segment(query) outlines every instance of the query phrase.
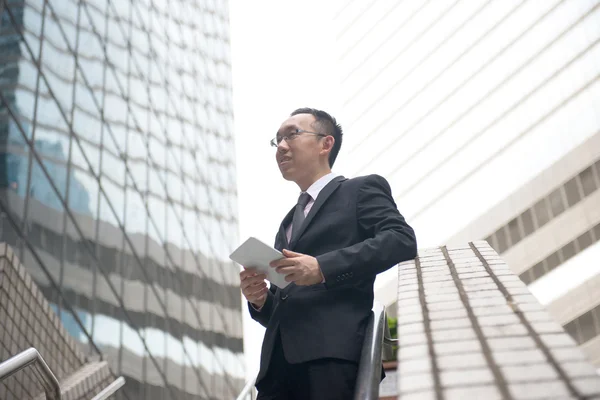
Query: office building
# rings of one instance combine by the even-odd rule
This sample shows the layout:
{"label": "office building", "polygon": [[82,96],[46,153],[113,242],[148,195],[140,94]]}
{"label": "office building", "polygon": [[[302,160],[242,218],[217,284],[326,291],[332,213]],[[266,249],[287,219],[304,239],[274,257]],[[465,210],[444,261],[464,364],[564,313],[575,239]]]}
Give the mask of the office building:
{"label": "office building", "polygon": [[51,304],[69,333],[76,338],[90,359],[107,358],[115,375],[123,375],[128,381],[119,396],[129,399],[233,399],[244,383],[241,304],[237,267],[227,258],[238,238],[237,201],[233,142],[228,3],[224,1],[9,0],[0,2],[0,241],[10,245]]}
{"label": "office building", "polygon": [[[378,172],[389,180],[400,210],[415,229],[421,248],[446,244],[455,245],[482,239],[487,239],[584,350],[592,362],[600,366],[600,161],[600,62],[600,2],[593,0],[530,0],[474,1],[441,0],[378,2],[343,1],[336,12],[338,65],[343,111],[340,119],[345,125],[345,149],[340,155],[340,166],[352,176]],[[379,278],[377,296],[390,304],[394,301],[396,270]]]}

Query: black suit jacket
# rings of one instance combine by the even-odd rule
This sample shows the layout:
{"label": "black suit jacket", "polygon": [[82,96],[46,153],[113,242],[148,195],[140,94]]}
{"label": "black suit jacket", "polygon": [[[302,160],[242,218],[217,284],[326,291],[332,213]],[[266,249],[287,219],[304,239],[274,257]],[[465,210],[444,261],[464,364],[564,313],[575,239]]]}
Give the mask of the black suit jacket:
{"label": "black suit jacket", "polygon": [[298,286],[293,283],[282,290],[271,284],[266,302],[261,310],[257,311],[249,304],[250,315],[266,328],[262,348],[260,368],[257,383],[266,375],[277,334],[280,334],[286,360],[290,363],[299,363],[324,358],[335,358],[359,362],[366,325],[372,309],[374,296],[373,287],[376,274],[386,270],[400,262],[415,258],[417,251],[415,233],[396,208],[388,182],[378,174],[350,179],[338,176],[322,189],[296,237],[287,243],[285,228],[291,223],[294,209],[289,212],[282,222],[275,240],[275,248],[280,250],[284,248],[316,257],[325,278],[325,283],[308,286]]}

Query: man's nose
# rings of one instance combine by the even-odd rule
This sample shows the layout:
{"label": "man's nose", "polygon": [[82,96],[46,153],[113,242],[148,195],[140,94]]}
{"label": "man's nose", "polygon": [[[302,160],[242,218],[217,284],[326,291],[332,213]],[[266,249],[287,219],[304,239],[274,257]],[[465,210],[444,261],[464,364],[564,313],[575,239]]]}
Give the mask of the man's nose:
{"label": "man's nose", "polygon": [[289,149],[289,145],[285,139],[282,139],[278,144],[277,148],[277,152],[281,154],[282,154],[286,153]]}

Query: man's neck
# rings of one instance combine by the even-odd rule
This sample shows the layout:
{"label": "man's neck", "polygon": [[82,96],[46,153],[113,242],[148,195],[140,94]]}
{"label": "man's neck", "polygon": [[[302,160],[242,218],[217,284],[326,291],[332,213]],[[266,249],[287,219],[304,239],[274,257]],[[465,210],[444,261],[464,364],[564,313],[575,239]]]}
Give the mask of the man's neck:
{"label": "man's neck", "polygon": [[306,192],[310,186],[311,186],[317,181],[324,176],[332,172],[330,168],[328,168],[328,169],[320,171],[309,179],[308,179],[304,182],[296,182],[301,190],[302,192]]}

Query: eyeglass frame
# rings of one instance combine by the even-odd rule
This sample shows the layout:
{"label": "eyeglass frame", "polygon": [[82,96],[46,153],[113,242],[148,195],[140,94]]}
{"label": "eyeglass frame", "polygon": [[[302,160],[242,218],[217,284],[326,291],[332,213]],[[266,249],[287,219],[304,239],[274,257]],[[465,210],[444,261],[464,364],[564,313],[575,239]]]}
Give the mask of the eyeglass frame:
{"label": "eyeglass frame", "polygon": [[278,138],[277,136],[274,138],[270,140],[270,145],[275,148],[278,147],[282,140],[284,140],[288,143],[291,139],[293,141],[303,133],[306,133],[313,134],[320,137],[326,137],[331,135],[329,135],[317,132],[308,131],[303,129],[295,129],[295,132],[289,135],[285,136],[281,136],[281,138],[278,142]]}

